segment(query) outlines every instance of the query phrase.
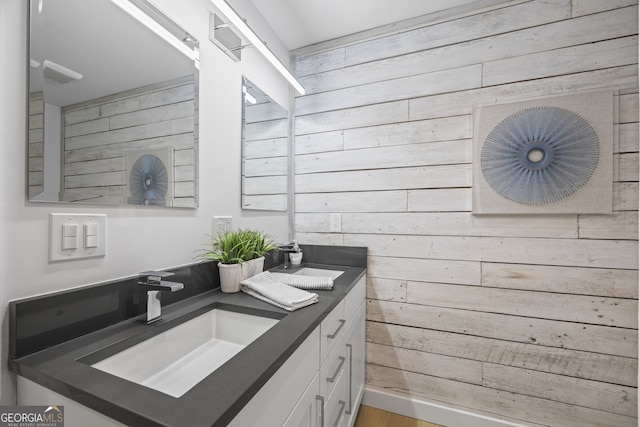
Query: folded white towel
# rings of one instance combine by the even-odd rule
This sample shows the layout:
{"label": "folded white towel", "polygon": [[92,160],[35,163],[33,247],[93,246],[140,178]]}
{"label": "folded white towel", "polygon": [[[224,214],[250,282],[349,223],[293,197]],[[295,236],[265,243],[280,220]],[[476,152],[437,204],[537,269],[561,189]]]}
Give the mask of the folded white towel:
{"label": "folded white towel", "polygon": [[277,281],[300,289],[311,290],[332,290],[334,282],[332,277],[298,275],[294,274],[282,273],[273,272],[275,273],[270,273],[272,278]]}
{"label": "folded white towel", "polygon": [[318,302],[318,295],[301,289],[296,288],[274,280],[269,272],[262,272],[241,282],[241,290],[246,293],[259,299],[289,311],[292,311],[312,304]]}

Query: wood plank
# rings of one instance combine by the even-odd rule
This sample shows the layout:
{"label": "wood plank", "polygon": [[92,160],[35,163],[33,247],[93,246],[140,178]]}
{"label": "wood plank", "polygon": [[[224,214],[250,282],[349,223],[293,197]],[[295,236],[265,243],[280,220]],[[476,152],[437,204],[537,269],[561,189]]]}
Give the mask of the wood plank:
{"label": "wood plank", "polygon": [[289,123],[288,119],[282,119],[276,120],[258,122],[244,125],[244,135],[246,139],[250,141],[258,139],[287,138],[289,130]]}
{"label": "wood plank", "polygon": [[331,193],[325,194],[322,198],[318,198],[316,194],[298,194],[295,196],[296,212],[300,213],[313,212],[357,212],[362,211],[365,205],[368,212],[395,212],[406,211],[407,205],[407,191],[383,191],[381,192],[363,192]]}
{"label": "wood plank", "polygon": [[254,141],[246,140],[243,146],[244,150],[243,154],[245,158],[249,159],[273,157],[287,156],[288,152],[288,140],[285,136],[284,138],[267,139]]}
{"label": "wood plank", "polygon": [[425,188],[462,187],[471,187],[472,168],[470,164],[459,164],[457,165],[444,165],[424,167],[408,167],[388,169],[334,172],[330,174],[322,173],[296,175],[295,184],[295,193],[309,193],[355,191],[368,191]]}
{"label": "wood plank", "polygon": [[109,145],[108,147],[100,146],[66,150],[64,154],[66,162],[74,162],[122,156],[123,149],[136,150],[146,150],[170,146],[177,150],[181,150],[194,149],[193,133],[182,133],[182,134],[163,136],[134,141],[127,141]]}
{"label": "wood plank", "polygon": [[402,302],[406,302],[407,290],[407,280],[386,279],[371,277],[367,281],[367,287],[366,292],[367,298],[380,300]]}
{"label": "wood plank", "polygon": [[523,52],[533,53],[632,35],[637,33],[637,11],[620,9],[595,15],[591,15],[567,21],[554,22],[544,25],[520,29],[516,31],[467,41],[465,43],[455,44],[423,50],[417,52],[318,73],[300,79],[308,94],[323,92],[435,71],[455,68],[522,55]]}
{"label": "wood plank", "polygon": [[561,425],[565,427],[612,427],[634,427],[638,424],[636,418],[553,401],[465,383],[414,373],[407,373],[397,369],[368,364],[366,370],[366,380],[368,385],[446,403],[479,411],[498,413],[513,420],[527,421],[551,425]]}
{"label": "wood plank", "polygon": [[320,153],[296,156],[296,174],[336,171],[347,171],[367,169],[382,169],[387,168],[458,164],[471,162],[472,148],[471,140],[448,141],[413,144],[388,147],[378,147],[338,152]]}
{"label": "wood plank", "polygon": [[298,136],[295,137],[295,154],[307,154],[319,152],[338,151],[344,149],[344,132],[340,130],[334,131]]}
{"label": "wood plank", "polygon": [[79,136],[84,135],[97,133],[104,132],[109,130],[109,118],[100,118],[93,120],[80,122],[64,126],[64,135],[66,138]]}
{"label": "wood plank", "polygon": [[[445,236],[553,237],[572,238],[578,237],[576,215],[562,215],[494,216],[474,216],[466,212],[400,212],[390,213],[371,211],[361,206],[360,210],[366,212],[346,214],[342,217],[342,229],[344,233],[365,234],[394,234],[418,236],[428,235]],[[427,256],[427,252],[422,252],[421,256]]]}
{"label": "wood plank", "polygon": [[432,142],[452,140],[469,139],[473,137],[471,115],[460,116],[400,123],[344,130],[344,150],[353,149]]}
{"label": "wood plank", "polygon": [[114,158],[79,162],[69,163],[65,163],[64,168],[64,173],[65,177],[68,177],[76,175],[90,174],[119,171],[126,171],[124,156],[119,158]]}
{"label": "wood plank", "polygon": [[614,183],[613,198],[613,207],[614,211],[637,211],[640,202],[639,197],[640,190],[637,182],[622,182],[620,183]]}
{"label": "wood plank", "polygon": [[[426,280],[445,283],[473,285],[479,285],[481,276],[480,263],[467,261],[436,260],[416,258],[398,258],[370,256],[368,268],[371,277],[411,281]],[[345,244],[349,245],[346,241]]]}
{"label": "wood plank", "polygon": [[561,294],[536,291],[513,290],[502,288],[491,288],[484,286],[464,286],[447,284],[407,281],[407,303],[468,310],[544,319],[637,329],[638,321],[638,300]]}
{"label": "wood plank", "polygon": [[457,115],[471,114],[475,107],[515,101],[533,97],[552,96],[574,91],[598,89],[603,87],[603,81],[608,86],[637,91],[638,85],[638,71],[635,65],[616,67],[599,70],[553,77],[509,84],[448,94],[437,95],[409,100],[409,114],[410,120],[416,120]]}
{"label": "wood plank", "polygon": [[587,351],[581,351],[494,339],[454,333],[371,321],[367,321],[367,341],[386,345],[475,360],[505,366],[510,366],[537,371],[633,387],[637,387],[638,367],[636,358],[600,354]]}
{"label": "wood plank", "polygon": [[604,239],[638,240],[638,211],[633,212],[621,212],[608,215],[579,215],[579,238]]}
{"label": "wood plank", "polygon": [[640,115],[638,93],[631,93],[633,94],[620,95],[619,100],[620,110],[619,119],[619,123],[637,123],[638,119]]}
{"label": "wood plank", "polygon": [[638,121],[634,123],[629,123],[619,125],[619,145],[618,152],[623,153],[638,152],[639,148],[639,143],[640,137],[639,126]]}
{"label": "wood plank", "polygon": [[633,358],[637,357],[637,348],[638,330],[568,322],[465,310],[409,304],[386,301],[367,300],[367,320],[449,332],[509,341],[598,353]]}
{"label": "wood plank", "polygon": [[246,195],[242,196],[242,207],[247,208],[264,210],[287,211],[287,194],[273,194],[271,195]]}
{"label": "wood plank", "polygon": [[366,343],[366,359],[367,363],[399,369],[407,372],[411,372],[475,384],[482,385],[483,381],[482,363],[472,360],[440,355],[418,351],[410,349],[399,348],[373,343]]}
{"label": "wood plank", "polygon": [[543,0],[490,11],[462,18],[376,39],[351,46],[346,47],[346,66],[353,65],[389,57],[402,55],[435,47],[459,43],[492,35],[506,33],[520,29],[544,24],[569,18],[571,14],[571,1]]}
{"label": "wood plank", "polygon": [[[424,258],[428,261],[439,260],[460,260],[560,266],[588,267],[637,270],[638,266],[638,243],[634,241],[535,238],[452,236],[360,235],[344,234],[345,245],[352,246],[367,246],[369,251],[370,261],[377,261],[379,257],[390,257],[394,260],[405,258]],[[382,277],[412,279],[408,277],[400,277],[396,275]],[[434,279],[437,283],[442,280]],[[386,263],[393,263],[388,259]]]}
{"label": "wood plank", "polygon": [[574,17],[597,13],[611,9],[620,8],[627,6],[637,5],[637,0],[610,0],[603,2],[600,0],[572,0],[572,16]]}
{"label": "wood plank", "polygon": [[306,55],[298,55],[293,58],[293,68],[295,75],[299,77],[314,74],[333,69],[341,68],[346,65],[345,50],[344,46],[339,48],[328,50],[323,52]]}
{"label": "wood plank", "polygon": [[286,194],[288,185],[287,180],[287,176],[270,176],[266,177],[248,178],[243,178],[243,194],[253,195],[280,194]]}
{"label": "wood plank", "polygon": [[407,210],[413,212],[470,212],[472,208],[472,196],[470,188],[448,188],[444,189],[414,190],[408,191],[408,203]]}
{"label": "wood plank", "polygon": [[410,98],[478,88],[482,86],[482,65],[475,64],[469,66],[417,75],[361,85],[327,92],[323,92],[296,98],[295,110],[297,115],[302,115],[369,105],[379,103],[395,101]]}
{"label": "wood plank", "polygon": [[482,285],[486,286],[513,289],[519,289],[535,291],[622,298],[629,298],[638,299],[638,270],[625,270],[571,267],[564,267],[539,265],[492,263],[482,263]]}
{"label": "wood plank", "polygon": [[488,62],[483,64],[483,86],[490,86],[554,76],[583,72],[612,67],[629,65],[638,63],[638,36],[633,36],[584,45],[525,55],[518,57]]}
{"label": "wood plank", "polygon": [[65,150],[69,150],[113,144],[150,138],[154,138],[184,133],[192,133],[194,129],[194,122],[192,117],[185,118],[133,127],[115,130],[98,134],[94,134],[68,138],[65,139]]}
{"label": "wood plank", "polygon": [[274,158],[250,159],[244,160],[244,169],[243,169],[245,176],[249,177],[266,176],[277,176],[287,172],[287,157],[272,157]]}
{"label": "wood plank", "polygon": [[188,100],[183,102],[159,106],[142,110],[133,111],[128,113],[110,117],[109,120],[111,130],[144,125],[152,123],[168,121],[183,118],[193,118],[195,111],[194,100]]}
{"label": "wood plank", "polygon": [[334,111],[304,116],[296,116],[295,121],[295,131],[296,135],[301,135],[368,126],[400,122],[408,120],[408,100],[387,103],[355,108],[342,111]]}
{"label": "wood plank", "polygon": [[89,120],[93,120],[103,117],[109,117],[127,113],[138,110],[156,107],[162,105],[180,102],[194,99],[195,94],[195,90],[193,82],[185,84],[179,84],[175,87],[169,83],[169,87],[153,85],[151,91],[145,87],[134,90],[116,94],[106,97],[66,107],[64,111],[65,125]]}
{"label": "wood plank", "polygon": [[96,174],[90,174],[69,176],[64,178],[64,185],[65,191],[68,189],[94,187],[124,185],[126,181],[124,171],[118,171],[116,172],[108,172]]}
{"label": "wood plank", "polygon": [[483,366],[483,385],[490,388],[505,390],[523,395],[541,398],[628,416],[637,418],[637,388],[616,385],[530,370],[486,363]]}
{"label": "wood plank", "polygon": [[638,153],[627,153],[614,156],[614,180],[620,182],[637,182],[639,178],[639,158]]}

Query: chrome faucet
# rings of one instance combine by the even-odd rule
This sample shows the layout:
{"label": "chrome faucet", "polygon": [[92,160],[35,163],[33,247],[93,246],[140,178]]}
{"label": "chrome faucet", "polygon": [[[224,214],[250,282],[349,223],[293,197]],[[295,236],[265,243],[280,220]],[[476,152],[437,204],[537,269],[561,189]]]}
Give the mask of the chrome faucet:
{"label": "chrome faucet", "polygon": [[289,256],[290,253],[298,253],[303,251],[299,246],[296,240],[295,240],[290,243],[284,244],[278,246],[278,250],[284,252],[284,264],[283,268],[285,269],[289,268],[290,263]]}
{"label": "chrome faucet", "polygon": [[161,292],[176,292],[184,288],[184,284],[180,283],[161,280],[164,278],[176,274],[171,272],[157,271],[147,271],[139,273],[139,278],[138,285],[147,291],[147,304],[146,323],[150,324],[161,319]]}

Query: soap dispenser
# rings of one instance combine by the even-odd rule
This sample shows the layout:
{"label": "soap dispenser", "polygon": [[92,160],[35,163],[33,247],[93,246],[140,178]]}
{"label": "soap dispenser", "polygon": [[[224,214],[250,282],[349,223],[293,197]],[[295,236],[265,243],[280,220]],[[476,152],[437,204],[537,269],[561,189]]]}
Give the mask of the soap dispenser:
{"label": "soap dispenser", "polygon": [[301,263],[303,254],[297,242],[297,240],[293,240],[292,252],[290,253],[289,254],[289,258],[292,266],[293,265],[300,265]]}

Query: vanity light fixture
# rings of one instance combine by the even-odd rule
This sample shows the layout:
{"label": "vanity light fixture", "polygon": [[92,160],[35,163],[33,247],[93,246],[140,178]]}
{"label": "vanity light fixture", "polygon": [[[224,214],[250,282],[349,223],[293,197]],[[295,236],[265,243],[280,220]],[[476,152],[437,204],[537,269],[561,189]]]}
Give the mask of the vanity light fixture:
{"label": "vanity light fixture", "polygon": [[[247,46],[241,45],[243,39],[229,34],[229,31],[218,33],[222,36],[218,38],[217,30],[228,30],[234,28],[247,40],[249,44],[255,47],[289,82],[301,96],[305,94],[305,89],[290,72],[285,66],[225,0],[209,0],[228,21],[224,24],[216,14],[212,14],[210,21],[210,40],[236,61],[240,61],[240,55],[232,53]],[[233,40],[238,45],[230,45],[229,39]]]}
{"label": "vanity light fixture", "polygon": [[110,0],[116,5],[164,40],[170,44],[197,64],[199,60],[199,53],[197,48],[190,48],[185,42],[192,40],[190,35],[186,33],[183,41],[176,37],[173,33],[153,19],[130,1],[128,0]]}

